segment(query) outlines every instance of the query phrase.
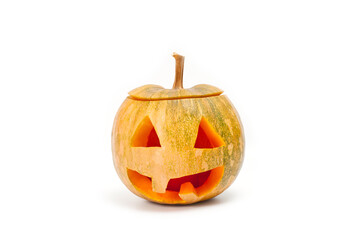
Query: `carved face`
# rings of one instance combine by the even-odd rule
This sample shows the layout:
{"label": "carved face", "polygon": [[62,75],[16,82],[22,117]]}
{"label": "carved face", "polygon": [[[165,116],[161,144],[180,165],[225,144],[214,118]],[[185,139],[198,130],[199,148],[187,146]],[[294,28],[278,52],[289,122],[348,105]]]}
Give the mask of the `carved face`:
{"label": "carved face", "polygon": [[241,124],[236,111],[226,96],[217,93],[212,96],[154,100],[139,99],[133,96],[127,98],[120,108],[115,119],[112,136],[112,142],[114,162],[117,173],[128,188],[137,195],[155,202],[169,204],[187,204],[208,199],[221,193],[233,182],[241,166],[243,157],[244,139]]}

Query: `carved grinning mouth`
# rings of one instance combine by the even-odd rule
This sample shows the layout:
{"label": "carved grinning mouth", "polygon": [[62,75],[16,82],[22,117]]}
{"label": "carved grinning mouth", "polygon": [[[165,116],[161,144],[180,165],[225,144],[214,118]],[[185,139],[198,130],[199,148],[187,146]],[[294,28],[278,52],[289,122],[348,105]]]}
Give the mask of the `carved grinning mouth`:
{"label": "carved grinning mouth", "polygon": [[[224,167],[220,166],[210,170],[194,174],[171,179],[168,181],[166,189],[162,188],[166,192],[158,192],[161,190],[153,191],[152,184],[152,178],[141,174],[135,170],[127,169],[128,177],[132,184],[138,191],[148,198],[157,202],[164,203],[174,204],[191,203],[205,199],[205,195],[217,186],[223,177]],[[131,146],[135,148],[161,148],[162,145],[156,130],[148,115],[139,124],[133,135],[131,142]],[[223,140],[206,119],[202,116],[199,125],[196,140],[195,138],[194,149],[212,149],[224,146],[225,144]],[[157,183],[155,179],[153,183]]]}
{"label": "carved grinning mouth", "polygon": [[203,172],[191,175],[184,176],[179,178],[174,178],[169,180],[165,193],[157,193],[152,190],[152,179],[139,173],[135,170],[127,169],[129,179],[133,185],[138,191],[152,199],[160,202],[167,203],[187,203],[199,200],[203,196],[209,192],[217,186],[222,178],[224,170],[224,166],[222,166]]}

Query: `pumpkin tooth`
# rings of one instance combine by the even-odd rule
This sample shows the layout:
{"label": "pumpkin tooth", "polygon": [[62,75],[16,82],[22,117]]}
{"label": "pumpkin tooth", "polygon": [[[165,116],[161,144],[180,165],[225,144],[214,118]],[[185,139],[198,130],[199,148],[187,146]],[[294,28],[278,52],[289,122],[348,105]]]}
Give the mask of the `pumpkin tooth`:
{"label": "pumpkin tooth", "polygon": [[197,192],[192,183],[190,182],[186,182],[182,184],[180,188],[179,194],[178,194],[181,199],[187,202],[193,202],[197,201],[198,197]]}
{"label": "pumpkin tooth", "polygon": [[167,178],[163,178],[162,175],[160,177],[156,177],[152,178],[152,191],[154,192],[161,193],[165,193],[168,184],[168,180]]}

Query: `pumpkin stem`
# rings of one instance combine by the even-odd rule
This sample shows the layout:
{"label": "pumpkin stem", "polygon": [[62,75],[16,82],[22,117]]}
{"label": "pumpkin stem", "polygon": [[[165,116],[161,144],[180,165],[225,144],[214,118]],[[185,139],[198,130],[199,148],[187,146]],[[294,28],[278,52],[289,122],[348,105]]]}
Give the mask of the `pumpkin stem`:
{"label": "pumpkin stem", "polygon": [[174,57],[176,62],[175,75],[175,80],[173,85],[173,89],[183,89],[183,78],[184,60],[184,56],[180,55],[176,53],[173,53],[173,57]]}

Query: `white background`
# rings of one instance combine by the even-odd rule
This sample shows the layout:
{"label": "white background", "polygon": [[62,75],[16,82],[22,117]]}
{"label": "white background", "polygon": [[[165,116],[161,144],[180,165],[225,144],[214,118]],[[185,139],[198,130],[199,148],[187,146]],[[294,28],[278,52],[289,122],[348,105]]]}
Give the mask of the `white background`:
{"label": "white background", "polygon": [[[2,0],[0,6],[0,239],[205,239],[210,237],[225,239],[361,239],[361,2],[344,0],[262,1],[90,1],[72,0],[54,1],[38,0],[30,1]],[[174,59],[170,56],[174,51],[186,56],[184,83],[186,88],[203,83],[214,85],[224,90],[238,110],[244,125],[246,140],[246,151],[244,165],[234,184],[225,192],[213,200],[185,207],[165,206],[150,203],[133,195],[120,181],[113,167],[110,140],[114,115],[129,91],[144,84],[156,84],[171,88],[174,77]]]}

